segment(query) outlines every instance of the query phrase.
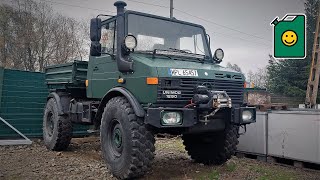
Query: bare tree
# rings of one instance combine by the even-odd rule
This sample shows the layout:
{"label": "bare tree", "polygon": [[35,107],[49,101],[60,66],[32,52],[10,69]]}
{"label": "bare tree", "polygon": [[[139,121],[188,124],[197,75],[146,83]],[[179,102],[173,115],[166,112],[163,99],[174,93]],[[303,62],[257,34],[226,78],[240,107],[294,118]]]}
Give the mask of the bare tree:
{"label": "bare tree", "polygon": [[246,81],[252,83],[254,83],[254,86],[260,88],[266,88],[267,86],[267,69],[265,68],[257,68],[259,69],[255,72],[253,72],[250,70],[246,75]]}
{"label": "bare tree", "polygon": [[2,17],[0,20],[0,57],[1,61],[0,62],[0,66],[6,67],[10,65],[8,50],[8,44],[10,44],[10,33],[11,29],[9,23],[10,25],[10,16],[12,12],[10,8],[6,8],[6,6],[0,6],[0,17]]}
{"label": "bare tree", "polygon": [[226,66],[226,67],[236,71],[242,73],[242,71],[240,67],[236,64],[231,64],[229,61]]}
{"label": "bare tree", "polygon": [[254,74],[250,69],[249,71],[246,75],[246,81],[251,82],[254,80]]}
{"label": "bare tree", "polygon": [[75,59],[83,59],[83,56],[86,55],[86,45],[88,37],[87,31],[83,30],[84,24],[73,19],[53,12],[51,7],[44,2],[36,2],[32,0],[13,0],[10,5],[0,5],[0,50],[1,66],[9,68],[19,69],[33,71],[43,71],[45,66],[55,64],[65,63],[66,62]]}

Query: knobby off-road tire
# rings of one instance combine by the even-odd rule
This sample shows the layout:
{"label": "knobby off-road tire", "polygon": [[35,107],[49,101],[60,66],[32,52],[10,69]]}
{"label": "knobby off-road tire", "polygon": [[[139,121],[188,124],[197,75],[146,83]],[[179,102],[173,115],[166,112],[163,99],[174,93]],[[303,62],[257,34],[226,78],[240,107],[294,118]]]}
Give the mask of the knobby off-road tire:
{"label": "knobby off-road tire", "polygon": [[154,158],[154,153],[155,149],[154,145],[155,141],[153,134],[148,130],[143,121],[143,119],[136,116],[130,104],[125,97],[118,96],[111,99],[107,104],[102,115],[100,135],[101,137],[102,154],[110,169],[114,176],[120,179],[127,179],[141,176],[145,174],[151,165],[151,163]]}
{"label": "knobby off-road tire", "polygon": [[72,138],[72,124],[68,116],[59,116],[58,113],[58,109],[57,102],[52,98],[47,101],[47,102],[44,113],[43,122],[43,134],[44,144],[46,145],[47,149],[57,151],[66,150],[69,145]]}
{"label": "knobby off-road tire", "polygon": [[191,157],[195,162],[202,163],[208,165],[213,164],[218,165],[222,164],[232,157],[231,156],[235,154],[237,144],[239,143],[238,139],[239,137],[238,130],[238,126],[231,125],[227,125],[226,129],[223,131],[215,132],[204,134],[187,134],[182,136],[183,141],[186,150]]}

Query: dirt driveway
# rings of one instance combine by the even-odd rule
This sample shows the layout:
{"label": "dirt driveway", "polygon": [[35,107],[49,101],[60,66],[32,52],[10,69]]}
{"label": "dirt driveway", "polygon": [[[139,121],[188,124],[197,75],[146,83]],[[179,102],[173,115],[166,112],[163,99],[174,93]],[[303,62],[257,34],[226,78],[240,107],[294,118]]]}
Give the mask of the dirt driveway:
{"label": "dirt driveway", "polygon": [[[51,152],[46,149],[40,140],[34,140],[35,142],[29,146],[5,146],[0,147],[0,179],[94,179],[115,179],[109,172],[101,158],[100,143],[98,137],[74,138],[70,147],[66,152]],[[194,163],[188,156],[185,151],[180,138],[157,138],[156,149],[156,154],[152,169],[143,179],[157,180],[162,179],[231,179],[284,179],[320,179],[320,171],[312,170],[308,170],[271,164],[249,159],[241,159],[234,157],[225,164],[221,166],[205,166],[201,164]]]}

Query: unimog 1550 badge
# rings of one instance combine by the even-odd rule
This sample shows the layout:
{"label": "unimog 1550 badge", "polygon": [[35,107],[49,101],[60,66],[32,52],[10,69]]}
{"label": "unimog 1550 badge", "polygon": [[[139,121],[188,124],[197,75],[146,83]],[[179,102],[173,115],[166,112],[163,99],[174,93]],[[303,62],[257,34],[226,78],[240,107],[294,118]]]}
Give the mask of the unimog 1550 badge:
{"label": "unimog 1550 badge", "polygon": [[181,96],[181,91],[173,90],[163,90],[162,93],[162,97],[165,98],[180,98]]}

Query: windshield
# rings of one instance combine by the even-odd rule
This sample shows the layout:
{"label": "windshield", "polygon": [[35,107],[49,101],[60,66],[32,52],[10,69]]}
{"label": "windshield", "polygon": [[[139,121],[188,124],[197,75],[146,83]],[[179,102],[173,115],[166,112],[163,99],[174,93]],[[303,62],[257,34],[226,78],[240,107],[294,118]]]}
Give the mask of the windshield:
{"label": "windshield", "polygon": [[137,39],[137,46],[135,51],[152,51],[155,49],[161,50],[176,51],[187,54],[199,54],[205,56],[204,58],[210,57],[209,52],[206,41],[206,37],[203,29],[199,27],[161,19],[145,16],[134,14],[128,14],[128,34],[134,35]]}

